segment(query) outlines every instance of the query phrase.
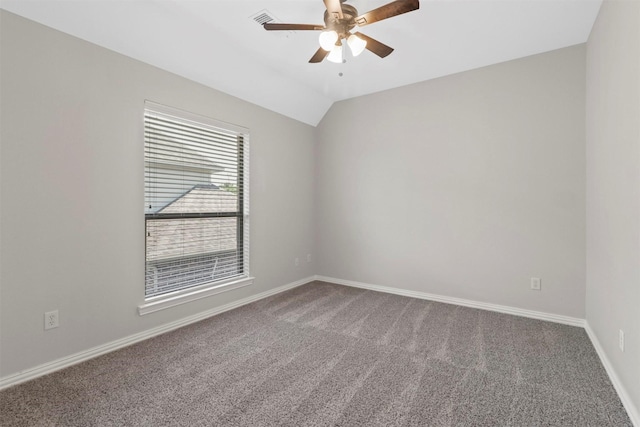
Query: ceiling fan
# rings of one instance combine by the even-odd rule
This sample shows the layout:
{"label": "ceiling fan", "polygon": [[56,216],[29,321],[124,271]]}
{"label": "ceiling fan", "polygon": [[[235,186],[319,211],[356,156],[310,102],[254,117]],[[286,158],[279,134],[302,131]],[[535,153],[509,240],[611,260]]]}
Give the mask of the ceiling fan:
{"label": "ceiling fan", "polygon": [[330,62],[343,63],[342,40],[346,39],[354,57],[359,55],[365,48],[382,58],[388,56],[394,49],[378,41],[359,32],[350,33],[356,26],[361,27],[392,17],[419,9],[419,0],[397,0],[360,15],[354,6],[343,4],[346,0],[323,0],[326,7],[324,18],[325,25],[273,23],[264,23],[264,29],[270,31],[277,31],[281,30],[294,31],[301,30],[322,31],[319,38],[321,46],[311,58],[309,63],[318,63],[323,61],[326,57]]}

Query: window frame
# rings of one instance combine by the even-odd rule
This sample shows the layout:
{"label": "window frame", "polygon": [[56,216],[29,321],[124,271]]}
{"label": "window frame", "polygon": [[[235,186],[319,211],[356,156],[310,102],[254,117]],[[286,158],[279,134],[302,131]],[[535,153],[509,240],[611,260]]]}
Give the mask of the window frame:
{"label": "window frame", "polygon": [[[254,278],[250,276],[249,262],[249,134],[249,129],[236,125],[148,101],[145,101],[143,115],[143,150],[148,143],[145,134],[147,111],[165,116],[170,116],[179,121],[187,122],[236,134],[238,139],[237,171],[238,206],[236,211],[230,212],[213,212],[165,213],[157,212],[151,213],[145,212],[145,277],[144,302],[138,306],[139,316],[245,286],[252,285]],[[236,264],[242,268],[241,274],[183,288],[157,295],[147,296],[146,283],[147,255],[147,221],[181,219],[199,219],[201,218],[236,218],[236,249],[238,260]],[[146,165],[144,169],[146,175]]]}

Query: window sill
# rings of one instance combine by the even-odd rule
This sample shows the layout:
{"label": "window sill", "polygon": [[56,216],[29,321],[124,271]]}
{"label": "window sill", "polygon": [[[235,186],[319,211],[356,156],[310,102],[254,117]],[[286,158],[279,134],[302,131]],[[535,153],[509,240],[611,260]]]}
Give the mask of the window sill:
{"label": "window sill", "polygon": [[160,296],[150,299],[143,304],[138,306],[138,312],[140,316],[148,314],[178,305],[228,291],[251,285],[254,279],[253,277],[244,277],[233,281],[211,286],[202,287],[177,294]]}

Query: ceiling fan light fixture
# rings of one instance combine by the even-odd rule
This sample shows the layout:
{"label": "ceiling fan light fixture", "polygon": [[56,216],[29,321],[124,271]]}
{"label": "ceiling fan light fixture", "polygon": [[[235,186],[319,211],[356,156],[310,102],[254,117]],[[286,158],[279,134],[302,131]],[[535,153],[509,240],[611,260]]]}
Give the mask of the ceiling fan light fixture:
{"label": "ceiling fan light fixture", "polygon": [[322,48],[327,51],[332,51],[338,39],[338,35],[336,31],[331,30],[329,31],[324,31],[320,33],[319,38],[319,43]]}
{"label": "ceiling fan light fixture", "polygon": [[366,48],[367,42],[354,34],[351,34],[347,40],[347,44],[348,44],[353,56],[355,57],[361,54],[364,50]]}
{"label": "ceiling fan light fixture", "polygon": [[324,19],[324,25],[306,24],[296,24],[278,23],[263,21],[262,27],[268,31],[321,31],[319,42],[320,46],[311,58],[308,63],[321,63],[326,57],[329,61],[338,63],[347,61],[343,58],[342,38],[346,40],[354,57],[359,55],[364,48],[383,59],[393,52],[392,48],[356,30],[356,28],[362,27],[419,9],[420,0],[394,0],[364,14],[360,14],[354,6],[344,3],[348,0],[322,0],[325,6]]}
{"label": "ceiling fan light fixture", "polygon": [[343,61],[343,57],[342,46],[340,45],[334,45],[329,54],[327,57],[327,60],[334,63],[342,63]]}

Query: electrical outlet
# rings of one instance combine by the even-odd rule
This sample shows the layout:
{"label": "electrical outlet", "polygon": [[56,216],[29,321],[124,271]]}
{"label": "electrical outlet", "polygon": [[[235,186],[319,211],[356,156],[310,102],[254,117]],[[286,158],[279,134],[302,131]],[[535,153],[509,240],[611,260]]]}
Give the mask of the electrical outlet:
{"label": "electrical outlet", "polygon": [[44,317],[44,329],[46,330],[56,328],[59,326],[58,310],[53,310],[55,311],[45,312]]}
{"label": "electrical outlet", "polygon": [[311,254],[307,254],[307,261],[308,263],[311,262],[312,258]]}
{"label": "electrical outlet", "polygon": [[619,330],[619,347],[622,352],[624,352],[624,332],[623,330]]}
{"label": "electrical outlet", "polygon": [[299,266],[300,262],[300,260],[297,256],[294,261],[295,266]]}
{"label": "electrical outlet", "polygon": [[541,279],[539,278],[531,278],[531,282],[530,286],[532,290],[541,290]]}

